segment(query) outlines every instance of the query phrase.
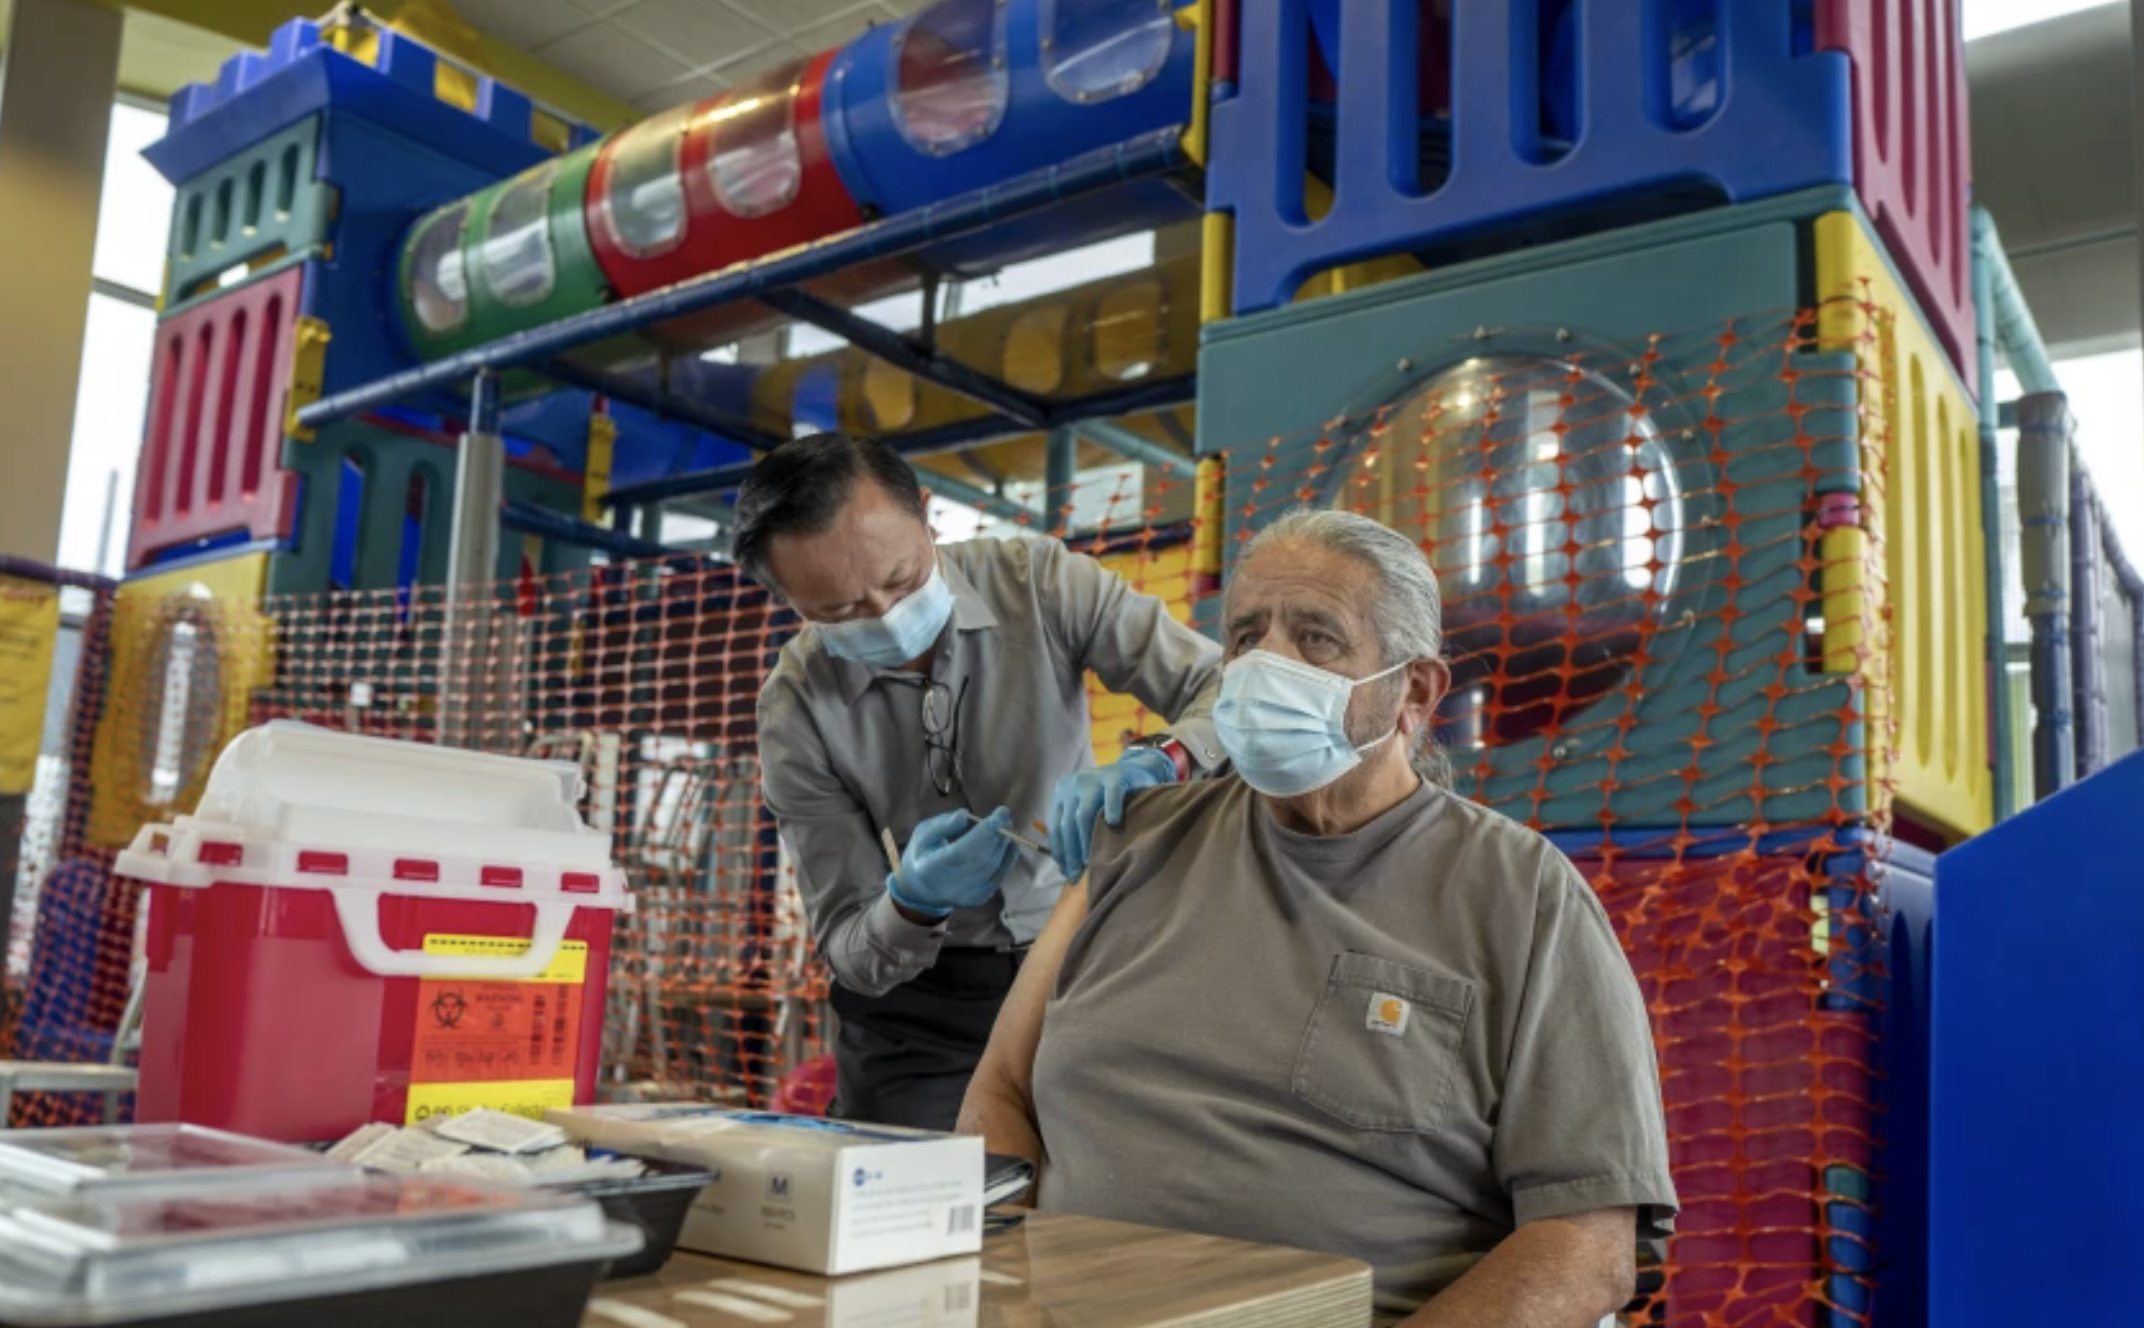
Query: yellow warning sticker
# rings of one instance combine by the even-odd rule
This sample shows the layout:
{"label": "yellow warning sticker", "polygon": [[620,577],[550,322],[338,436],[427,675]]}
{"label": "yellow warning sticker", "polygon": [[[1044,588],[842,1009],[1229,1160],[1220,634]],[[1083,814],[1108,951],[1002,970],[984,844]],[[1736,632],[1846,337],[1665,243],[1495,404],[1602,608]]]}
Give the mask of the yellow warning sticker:
{"label": "yellow warning sticker", "polygon": [[[512,937],[435,934],[425,936],[424,953],[503,958],[517,957],[528,952],[530,941]],[[588,945],[582,941],[565,941],[551,964],[539,975],[518,981],[558,984],[580,984],[586,980]]]}
{"label": "yellow warning sticker", "polygon": [[441,1116],[454,1116],[484,1108],[542,1121],[547,1110],[574,1106],[575,1082],[569,1078],[558,1080],[534,1080],[448,1084],[411,1084],[405,1124],[417,1125]]}

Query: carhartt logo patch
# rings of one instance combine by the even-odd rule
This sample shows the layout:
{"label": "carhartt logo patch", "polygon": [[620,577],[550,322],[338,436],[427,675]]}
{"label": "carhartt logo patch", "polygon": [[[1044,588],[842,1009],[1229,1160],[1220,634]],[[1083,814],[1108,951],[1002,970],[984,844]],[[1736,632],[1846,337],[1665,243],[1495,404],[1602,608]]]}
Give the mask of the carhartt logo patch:
{"label": "carhartt logo patch", "polygon": [[1394,1037],[1404,1035],[1411,1012],[1411,1006],[1406,1000],[1387,993],[1373,992],[1370,997],[1365,1024],[1368,1031]]}

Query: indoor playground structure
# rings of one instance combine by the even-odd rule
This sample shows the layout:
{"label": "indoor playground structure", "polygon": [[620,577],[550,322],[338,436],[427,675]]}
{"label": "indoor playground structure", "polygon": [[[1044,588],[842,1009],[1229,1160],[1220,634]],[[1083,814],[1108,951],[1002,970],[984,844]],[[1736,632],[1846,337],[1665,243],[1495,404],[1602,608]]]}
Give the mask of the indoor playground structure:
{"label": "indoor playground structure", "polygon": [[[2074,424],[1990,222],[1972,209],[1962,42],[1951,0],[947,0],[606,137],[352,7],[296,23],[173,100],[169,135],[146,155],[178,190],[124,581],[98,585],[75,688],[71,756],[34,881],[38,937],[13,1035],[17,1059],[126,1064],[141,983],[174,961],[111,862],[143,826],[192,807],[228,741],[268,719],[576,762],[639,905],[612,937],[601,1091],[823,1109],[826,982],[757,781],[754,698],[797,620],[724,560],[730,499],[757,454],[831,427],[880,435],[916,465],[946,533],[1057,534],[1209,630],[1232,556],[1265,523],[1299,504],[1360,510],[1418,540],[1439,570],[1454,688],[1440,721],[1461,792],[1549,834],[1599,890],[1652,1011],[1682,1215],[1623,1319],[1630,1325],[2061,1323],[2118,1264],[2031,1293],[2001,1279],[2061,1235],[1970,1191],[2049,1099],[2133,1089],[2141,1069],[2094,1069],[2082,1047],[2142,1017],[2093,921],[2137,920],[2110,877],[2062,881],[2070,912],[2043,912],[2034,856],[2058,840],[2134,870],[2144,769],[2144,591],[2071,444]],[[1148,236],[1150,259],[1038,294],[982,299],[1009,267]],[[1091,682],[1098,759],[1160,722]],[[55,1091],[16,1098],[17,1121],[89,1120],[133,1102]],[[2085,1189],[2119,1117],[2039,1163]],[[2005,567],[1998,439],[2015,430],[2019,566]],[[2034,1047],[2029,1084],[1974,1053],[1996,1030]],[[2022,575],[2031,640],[2005,642],[2002,586]],[[1960,900],[1931,962],[1938,877]],[[1995,399],[1998,355],[2025,395]]]}

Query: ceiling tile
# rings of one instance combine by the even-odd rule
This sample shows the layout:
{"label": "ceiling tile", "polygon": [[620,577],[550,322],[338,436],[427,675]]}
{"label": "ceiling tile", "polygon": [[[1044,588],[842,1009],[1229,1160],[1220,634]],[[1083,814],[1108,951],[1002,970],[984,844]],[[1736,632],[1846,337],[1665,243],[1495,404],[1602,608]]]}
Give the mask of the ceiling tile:
{"label": "ceiling tile", "polygon": [[456,9],[470,24],[486,34],[523,49],[533,48],[593,22],[593,16],[587,9],[568,0],[457,0]]}
{"label": "ceiling tile", "polygon": [[800,34],[849,11],[876,8],[872,0],[729,0],[732,4],[783,35]]}
{"label": "ceiling tile", "polygon": [[608,20],[692,66],[714,66],[766,45],[777,35],[772,29],[741,14],[719,0],[640,0]]}
{"label": "ceiling tile", "polygon": [[808,52],[790,42],[778,41],[742,54],[705,72],[717,73],[735,83],[742,82],[758,74],[783,64],[802,59]]}
{"label": "ceiling tile", "polygon": [[727,80],[718,76],[703,74],[695,74],[677,82],[665,85],[634,100],[633,105],[644,113],[653,114],[678,106],[700,101],[725,91],[729,85]]}
{"label": "ceiling tile", "polygon": [[867,4],[798,31],[793,39],[805,49],[815,53],[843,46],[873,26],[897,21],[897,16],[875,4]]}
{"label": "ceiling tile", "polygon": [[550,43],[536,53],[547,62],[613,96],[627,100],[640,97],[690,71],[685,63],[605,22]]}

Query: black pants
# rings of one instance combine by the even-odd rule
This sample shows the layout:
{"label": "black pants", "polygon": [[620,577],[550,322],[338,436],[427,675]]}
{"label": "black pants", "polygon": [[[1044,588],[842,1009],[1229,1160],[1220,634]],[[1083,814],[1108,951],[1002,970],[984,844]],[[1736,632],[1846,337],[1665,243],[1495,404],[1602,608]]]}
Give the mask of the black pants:
{"label": "black pants", "polygon": [[999,1008],[1016,977],[1024,951],[947,947],[932,967],[881,997],[866,997],[835,984],[830,1000],[840,1022],[835,1050],[838,1083],[833,1114],[843,1119],[936,1130],[952,1130],[969,1081],[984,1050]]}

